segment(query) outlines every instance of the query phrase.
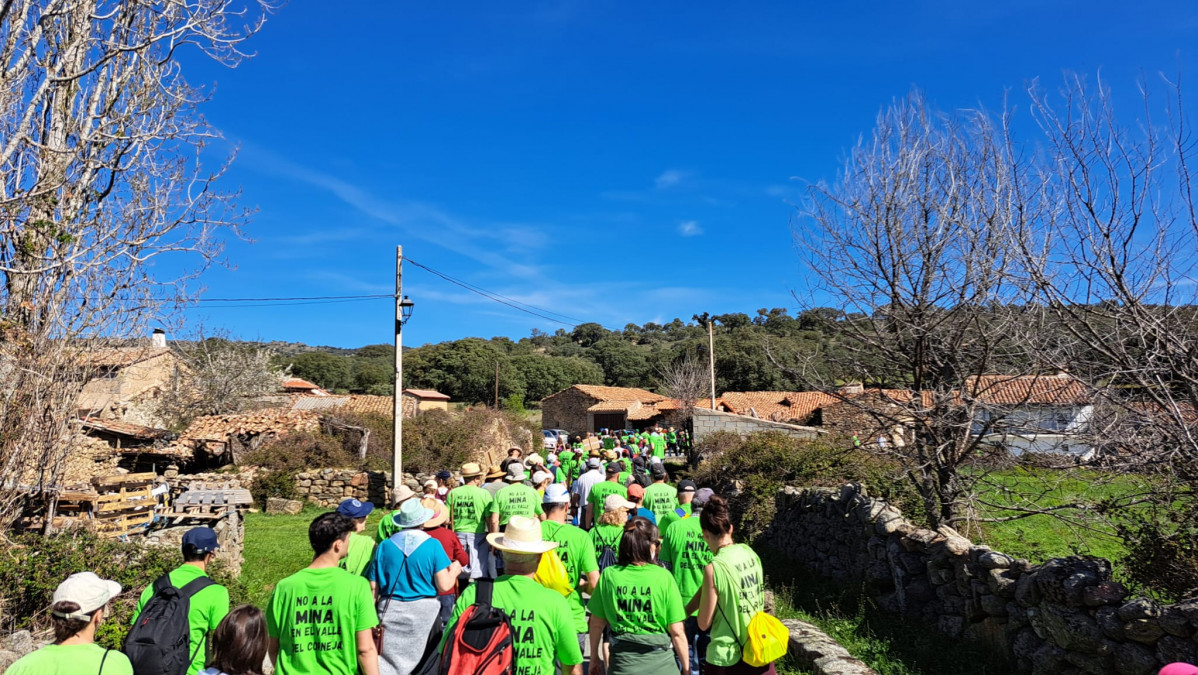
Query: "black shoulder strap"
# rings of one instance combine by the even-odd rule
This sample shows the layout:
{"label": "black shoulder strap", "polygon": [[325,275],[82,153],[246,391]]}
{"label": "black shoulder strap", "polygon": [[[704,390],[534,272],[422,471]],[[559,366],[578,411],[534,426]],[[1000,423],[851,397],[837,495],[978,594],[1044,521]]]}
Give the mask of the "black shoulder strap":
{"label": "black shoulder strap", "polygon": [[156,579],[153,584],[154,594],[156,595],[168,588],[174,587],[170,580],[169,573],[161,576]]}
{"label": "black shoulder strap", "polygon": [[477,580],[477,587],[475,603],[481,605],[492,606],[494,580],[489,578],[481,578]]}
{"label": "black shoulder strap", "polygon": [[200,591],[209,586],[216,585],[216,582],[207,576],[201,576],[184,585],[180,590],[180,595],[186,598],[190,598]]}
{"label": "black shoulder strap", "polygon": [[98,675],[102,675],[103,673],[104,667],[108,654],[111,650],[109,649],[105,649],[98,671]]}

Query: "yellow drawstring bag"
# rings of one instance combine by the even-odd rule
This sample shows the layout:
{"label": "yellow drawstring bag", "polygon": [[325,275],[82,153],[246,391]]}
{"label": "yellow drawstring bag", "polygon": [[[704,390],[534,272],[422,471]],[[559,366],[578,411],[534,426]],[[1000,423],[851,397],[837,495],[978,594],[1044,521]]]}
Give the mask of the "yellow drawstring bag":
{"label": "yellow drawstring bag", "polygon": [[764,612],[757,612],[750,621],[747,628],[747,639],[742,650],[742,658],[749,665],[755,667],[763,667],[785,656],[787,652],[789,640],[789,631],[776,617]]}
{"label": "yellow drawstring bag", "polygon": [[574,590],[570,583],[568,572],[556,551],[551,550],[543,554],[534,578],[538,583],[547,588],[558,592],[565,597],[570,595]]}

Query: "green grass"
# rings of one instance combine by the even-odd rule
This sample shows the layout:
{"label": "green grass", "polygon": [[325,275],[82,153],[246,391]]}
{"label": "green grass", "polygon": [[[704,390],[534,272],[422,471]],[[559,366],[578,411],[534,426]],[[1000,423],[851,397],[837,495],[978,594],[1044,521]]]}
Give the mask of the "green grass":
{"label": "green grass", "polygon": [[[307,566],[312,560],[312,551],[308,541],[308,527],[316,516],[330,510],[309,504],[299,515],[268,515],[264,513],[248,513],[245,518],[244,561],[239,585],[238,602],[253,604],[262,608],[267,607],[275,584],[280,580]],[[375,537],[379,521],[383,514],[383,509],[376,509],[368,519],[365,534]]]}
{"label": "green grass", "polygon": [[[774,551],[761,550],[768,585],[774,591],[777,617],[804,620],[817,626],[852,654],[882,675],[956,675],[967,672],[976,675],[997,675],[1010,672],[1003,656],[991,653],[980,645],[940,635],[931,627],[898,617],[877,608],[859,584],[839,584],[811,575]],[[779,672],[802,672],[797,669],[786,671],[779,667]]]}
{"label": "green grass", "polygon": [[1119,517],[1118,501],[1144,489],[1145,478],[1124,474],[1113,474],[1088,470],[1058,471],[1023,467],[986,474],[977,487],[982,500],[998,506],[977,505],[977,514],[982,518],[1007,517],[1018,513],[1001,506],[1028,506],[1049,507],[1072,503],[1107,504],[1113,507],[1108,516],[1092,511],[1069,510],[1058,512],[1061,517],[1038,515],[1005,522],[981,523],[968,533],[972,538],[1007,554],[1039,562],[1055,557],[1074,555],[1094,555],[1118,562],[1127,552],[1122,542],[1115,534],[1112,519]]}

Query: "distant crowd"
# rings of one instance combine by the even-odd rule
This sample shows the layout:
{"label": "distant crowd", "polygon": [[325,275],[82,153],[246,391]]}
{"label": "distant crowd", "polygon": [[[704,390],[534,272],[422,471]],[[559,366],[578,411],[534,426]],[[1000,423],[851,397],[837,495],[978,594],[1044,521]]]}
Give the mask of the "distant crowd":
{"label": "distant crowd", "polygon": [[350,498],[309,525],[311,565],[277,582],[268,607],[229,607],[229,592],[206,575],[219,547],[216,532],[204,526],[188,531],[182,540],[183,564],[142,591],[131,630],[121,651],[103,649],[94,642],[110,601],[123,589],[87,571],[69,576],[56,590],[50,610],[56,641],[24,657],[10,668],[11,675],[259,675],[268,657],[279,675],[398,675],[442,673],[580,674],[589,650],[588,673],[621,675],[774,673],[774,664],[751,665],[745,661],[750,624],[764,609],[762,561],[749,546],[735,543],[726,500],[688,480],[672,481],[662,459],[683,449],[677,431],[657,429],[564,440],[544,457],[513,448],[498,465],[463,464],[456,475],[444,469],[422,486],[422,495],[400,484],[374,538],[364,533],[373,504]]}

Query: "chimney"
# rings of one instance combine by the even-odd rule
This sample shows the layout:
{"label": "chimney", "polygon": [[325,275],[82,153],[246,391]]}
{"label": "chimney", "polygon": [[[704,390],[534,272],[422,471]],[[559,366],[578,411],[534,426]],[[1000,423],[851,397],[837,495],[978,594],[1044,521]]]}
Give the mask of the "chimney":
{"label": "chimney", "polygon": [[151,344],[153,348],[164,348],[167,346],[166,337],[166,333],[163,329],[157,328],[153,330],[151,338]]}

